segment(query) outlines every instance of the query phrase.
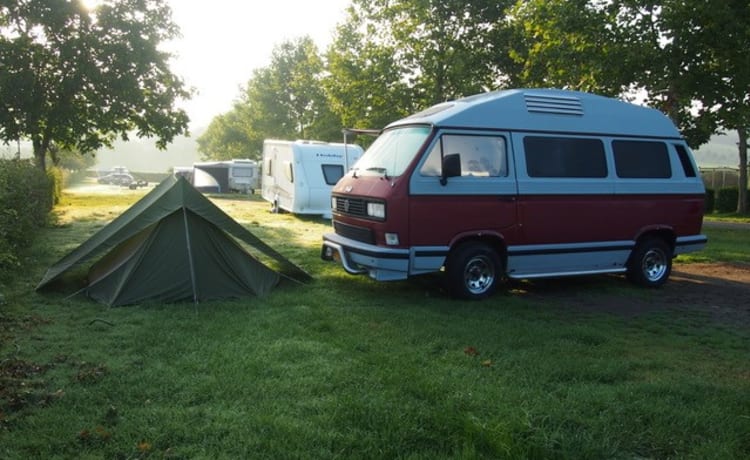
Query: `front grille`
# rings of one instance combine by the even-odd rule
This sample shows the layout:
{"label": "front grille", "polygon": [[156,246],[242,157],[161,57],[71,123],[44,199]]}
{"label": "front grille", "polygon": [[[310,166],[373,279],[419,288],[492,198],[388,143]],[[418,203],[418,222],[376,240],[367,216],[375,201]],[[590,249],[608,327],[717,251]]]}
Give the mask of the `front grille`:
{"label": "front grille", "polygon": [[365,200],[361,198],[344,197],[338,196],[336,198],[336,207],[335,211],[342,214],[361,217],[367,217],[367,205]]}
{"label": "front grille", "polygon": [[365,243],[371,244],[375,244],[375,240],[374,235],[371,229],[355,226],[335,221],[333,223],[335,233],[341,236]]}

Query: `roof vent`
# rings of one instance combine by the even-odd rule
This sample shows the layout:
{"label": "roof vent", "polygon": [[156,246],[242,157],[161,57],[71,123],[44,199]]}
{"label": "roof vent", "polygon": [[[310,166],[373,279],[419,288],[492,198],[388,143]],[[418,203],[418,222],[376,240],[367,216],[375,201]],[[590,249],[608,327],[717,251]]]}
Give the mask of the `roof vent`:
{"label": "roof vent", "polygon": [[524,97],[526,102],[527,110],[533,113],[542,113],[568,115],[583,116],[583,109],[581,101],[578,97],[564,96],[557,96],[538,94],[525,94]]}

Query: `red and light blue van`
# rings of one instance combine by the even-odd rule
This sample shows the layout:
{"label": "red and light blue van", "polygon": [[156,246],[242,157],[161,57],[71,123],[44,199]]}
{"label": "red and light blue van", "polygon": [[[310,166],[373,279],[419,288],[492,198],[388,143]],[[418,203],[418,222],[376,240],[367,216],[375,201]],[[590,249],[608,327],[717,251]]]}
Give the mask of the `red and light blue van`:
{"label": "red and light blue van", "polygon": [[388,125],[362,157],[332,190],[333,232],[323,235],[322,259],[340,261],[347,272],[385,281],[444,270],[449,291],[457,297],[477,299],[491,295],[502,278],[525,279],[624,272],[635,283],[652,288],[664,284],[670,275],[673,256],[702,249],[708,240],[701,234],[705,189],[689,147],[671,121],[657,110],[591,94],[561,90],[527,89],[491,92],[443,103]]}

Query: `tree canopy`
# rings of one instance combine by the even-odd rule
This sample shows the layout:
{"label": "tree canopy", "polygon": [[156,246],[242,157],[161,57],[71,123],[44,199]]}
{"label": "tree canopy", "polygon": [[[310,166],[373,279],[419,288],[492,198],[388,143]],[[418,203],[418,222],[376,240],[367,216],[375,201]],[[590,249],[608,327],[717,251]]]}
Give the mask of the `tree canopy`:
{"label": "tree canopy", "polygon": [[188,116],[183,110],[175,108],[176,101],[190,97],[191,92],[169,68],[170,54],[159,48],[162,43],[178,36],[179,31],[171,18],[171,11],[165,0],[108,0],[90,12],[80,0],[1,0],[0,6],[0,139],[6,142],[31,139],[36,163],[43,169],[51,146],[87,153],[111,144],[118,137],[126,139],[133,133],[140,137],[156,137],[157,146],[164,148],[174,137],[187,131]]}
{"label": "tree canopy", "polygon": [[241,155],[228,157],[258,159],[262,150],[263,140],[267,138],[294,139],[314,139],[328,141],[341,139],[340,121],[334,114],[324,92],[323,85],[325,66],[316,45],[309,36],[284,42],[274,47],[270,65],[256,70],[241,92],[239,99],[230,111],[215,117],[204,134],[198,138],[199,150],[206,159],[227,159],[228,155]]}

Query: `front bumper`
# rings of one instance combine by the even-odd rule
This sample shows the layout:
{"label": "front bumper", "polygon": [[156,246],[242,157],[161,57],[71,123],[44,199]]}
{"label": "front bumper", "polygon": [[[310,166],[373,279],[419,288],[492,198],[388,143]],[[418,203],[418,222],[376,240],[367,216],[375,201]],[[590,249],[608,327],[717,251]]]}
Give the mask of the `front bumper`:
{"label": "front bumper", "polygon": [[409,275],[410,253],[409,249],[398,249],[386,248],[361,242],[332,233],[323,235],[323,242],[321,250],[321,258],[328,261],[339,260],[346,271],[351,274],[365,274],[378,281],[405,280]]}

